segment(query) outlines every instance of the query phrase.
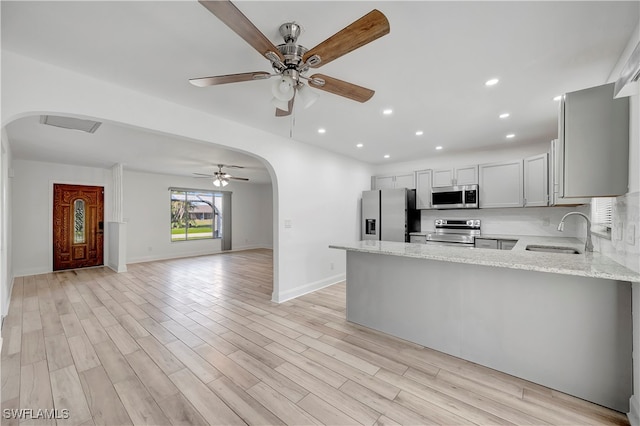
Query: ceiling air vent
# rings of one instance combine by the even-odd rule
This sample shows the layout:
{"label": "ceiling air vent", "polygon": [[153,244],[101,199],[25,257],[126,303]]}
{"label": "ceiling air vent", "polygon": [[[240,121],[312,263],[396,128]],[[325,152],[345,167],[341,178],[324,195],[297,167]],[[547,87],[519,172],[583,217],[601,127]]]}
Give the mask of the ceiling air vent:
{"label": "ceiling air vent", "polygon": [[96,121],[80,119],[69,117],[45,115],[40,116],[40,123],[43,124],[67,129],[78,130],[90,133],[94,133],[102,123]]}

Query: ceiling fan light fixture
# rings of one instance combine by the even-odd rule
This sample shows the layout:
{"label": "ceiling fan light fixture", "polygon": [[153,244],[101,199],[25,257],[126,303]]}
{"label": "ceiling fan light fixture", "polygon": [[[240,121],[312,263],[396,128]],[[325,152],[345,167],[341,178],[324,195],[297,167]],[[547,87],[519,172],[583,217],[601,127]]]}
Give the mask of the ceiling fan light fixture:
{"label": "ceiling fan light fixture", "polygon": [[[275,98],[279,100],[287,102],[292,99],[295,93],[295,81],[291,77],[284,75],[274,82],[272,86],[272,93]],[[287,110],[286,106],[283,110]]]}
{"label": "ceiling fan light fixture", "polygon": [[228,185],[229,181],[227,178],[223,177],[217,177],[217,178],[213,180],[213,182],[214,186],[219,187],[224,187]]}
{"label": "ceiling fan light fixture", "polygon": [[288,111],[288,101],[281,100],[275,97],[273,99],[272,97],[271,103],[274,107],[279,109],[283,111]]}
{"label": "ceiling fan light fixture", "polygon": [[301,101],[302,106],[306,109],[315,103],[319,97],[319,95],[302,83],[297,86],[298,99]]}

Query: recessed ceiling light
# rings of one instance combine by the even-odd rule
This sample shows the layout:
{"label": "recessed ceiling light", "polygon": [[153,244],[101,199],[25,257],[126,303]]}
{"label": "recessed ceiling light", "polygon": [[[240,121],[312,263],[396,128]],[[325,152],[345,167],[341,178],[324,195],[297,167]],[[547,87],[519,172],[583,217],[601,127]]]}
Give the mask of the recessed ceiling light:
{"label": "recessed ceiling light", "polygon": [[560,95],[556,96],[553,99],[553,101],[557,101],[556,102],[561,100],[562,96]]}
{"label": "recessed ceiling light", "polygon": [[515,137],[515,134],[507,134],[506,137],[507,139],[511,139]]}
{"label": "recessed ceiling light", "polygon": [[493,78],[485,82],[486,87],[487,86],[491,86],[496,85],[499,81],[499,79],[495,78]]}
{"label": "recessed ceiling light", "polygon": [[416,136],[420,136],[423,135],[423,131],[419,130],[420,131],[416,131],[415,134]]}
{"label": "recessed ceiling light", "polygon": [[318,133],[322,134],[326,133],[326,129],[322,128],[319,128],[318,131]]}
{"label": "recessed ceiling light", "polygon": [[363,146],[363,144],[361,143],[359,143],[355,146],[358,148],[362,148]]}
{"label": "recessed ceiling light", "polygon": [[393,112],[393,110],[389,108],[382,110],[383,115],[391,115]]}
{"label": "recessed ceiling light", "polygon": [[499,115],[499,118],[503,119],[506,118],[507,118],[511,115],[508,113],[503,113]]}
{"label": "recessed ceiling light", "polygon": [[390,158],[390,155],[389,154],[385,154],[384,157],[386,159]]}
{"label": "recessed ceiling light", "polygon": [[435,149],[437,150],[441,150],[444,148],[441,146],[436,146]]}

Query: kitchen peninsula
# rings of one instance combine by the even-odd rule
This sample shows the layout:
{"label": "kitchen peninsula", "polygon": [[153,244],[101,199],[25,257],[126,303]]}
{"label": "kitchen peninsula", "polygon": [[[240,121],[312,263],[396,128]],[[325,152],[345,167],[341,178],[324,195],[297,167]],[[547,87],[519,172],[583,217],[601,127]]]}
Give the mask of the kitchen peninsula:
{"label": "kitchen peninsula", "polygon": [[[380,241],[363,241],[329,246],[347,251],[347,319],[353,322],[597,403],[627,413],[632,392],[632,349],[631,282],[640,281],[640,275],[598,253],[583,253],[583,243],[574,238],[552,238],[521,236],[512,250],[479,249]],[[558,245],[575,247],[581,254],[542,253],[525,250],[528,245]]]}

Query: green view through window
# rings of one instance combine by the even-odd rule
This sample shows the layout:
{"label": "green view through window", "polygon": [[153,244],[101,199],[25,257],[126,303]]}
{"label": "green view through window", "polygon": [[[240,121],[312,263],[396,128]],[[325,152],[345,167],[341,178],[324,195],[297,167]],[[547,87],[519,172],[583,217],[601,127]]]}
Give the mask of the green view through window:
{"label": "green view through window", "polygon": [[203,239],[222,238],[222,194],[213,192],[199,191],[171,190],[171,237],[172,241],[199,240]]}

